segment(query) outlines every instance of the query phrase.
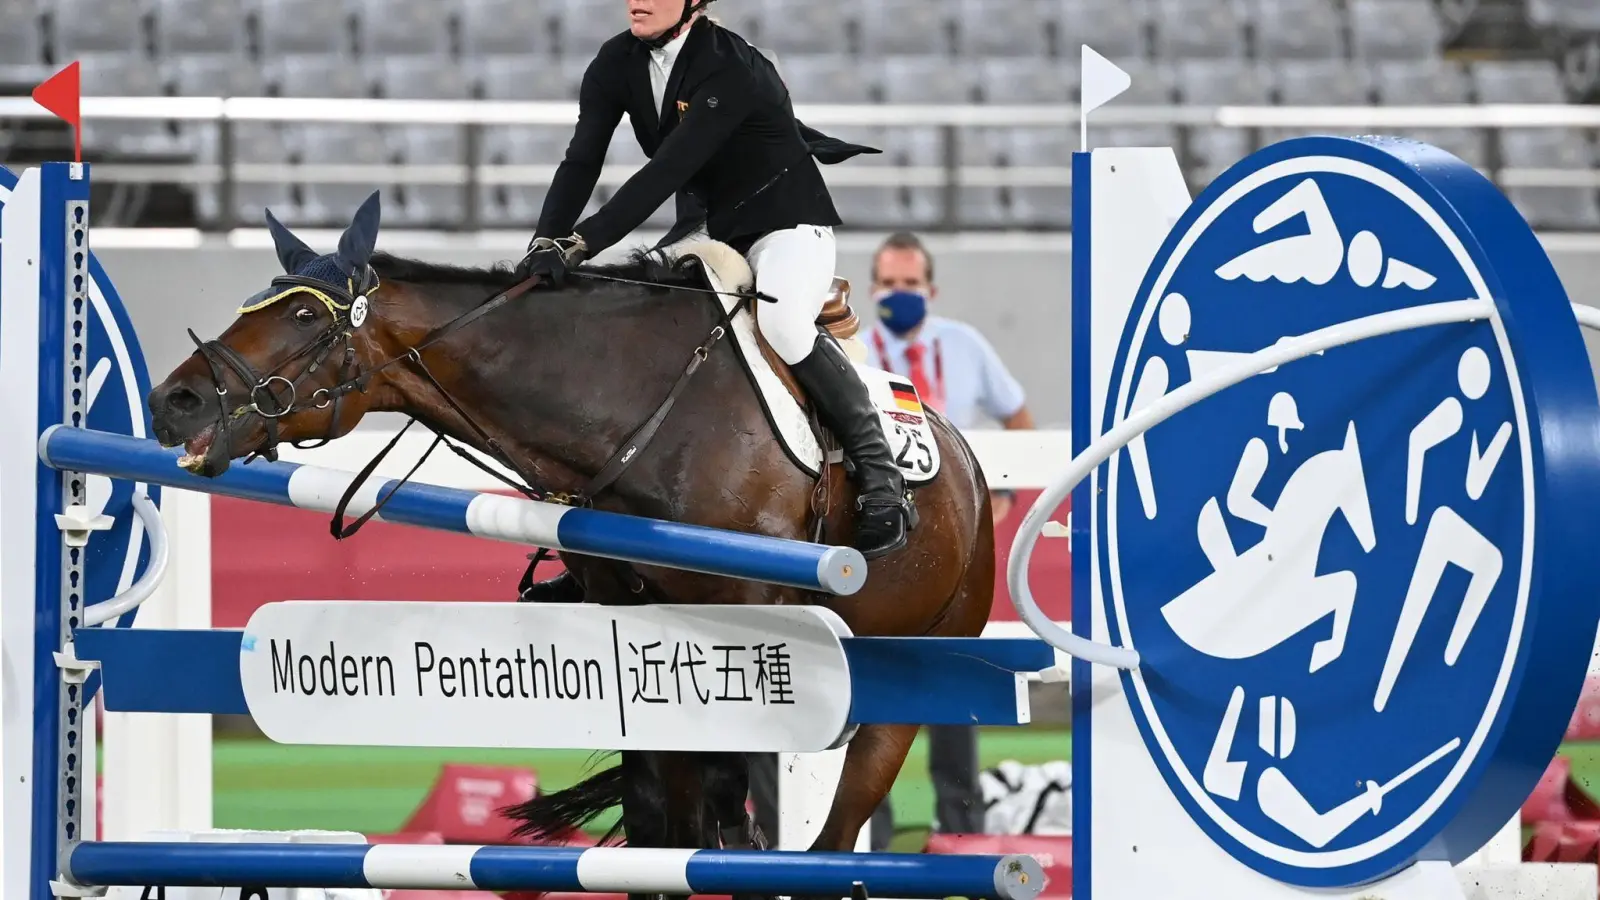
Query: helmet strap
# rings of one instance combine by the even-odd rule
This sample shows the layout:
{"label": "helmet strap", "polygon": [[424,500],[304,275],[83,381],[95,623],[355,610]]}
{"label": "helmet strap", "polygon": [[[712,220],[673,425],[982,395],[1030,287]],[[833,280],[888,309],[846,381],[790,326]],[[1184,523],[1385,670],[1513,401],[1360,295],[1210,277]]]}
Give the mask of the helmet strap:
{"label": "helmet strap", "polygon": [[673,26],[654,38],[639,39],[652,49],[661,49],[679,36],[695,14],[709,5],[713,0],[685,0],[683,12],[678,22]]}

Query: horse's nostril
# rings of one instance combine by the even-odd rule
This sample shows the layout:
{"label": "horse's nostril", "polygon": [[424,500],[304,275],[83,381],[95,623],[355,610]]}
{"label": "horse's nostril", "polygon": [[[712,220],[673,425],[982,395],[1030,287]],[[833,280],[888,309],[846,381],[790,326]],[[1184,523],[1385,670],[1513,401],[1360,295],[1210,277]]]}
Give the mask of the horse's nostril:
{"label": "horse's nostril", "polygon": [[181,386],[176,386],[168,394],[166,400],[167,407],[176,413],[191,414],[199,411],[203,405],[204,401],[200,394],[189,388]]}

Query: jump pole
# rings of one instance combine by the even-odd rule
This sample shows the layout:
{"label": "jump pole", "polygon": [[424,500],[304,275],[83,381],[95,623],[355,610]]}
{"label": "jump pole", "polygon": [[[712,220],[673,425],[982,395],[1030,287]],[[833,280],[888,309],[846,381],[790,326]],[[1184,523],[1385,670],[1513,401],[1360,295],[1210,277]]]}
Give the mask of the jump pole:
{"label": "jump pole", "polygon": [[[375,478],[363,485],[345,511],[354,518],[389,497],[375,519],[644,564],[754,580],[838,594],[854,594],[865,583],[867,563],[855,548],[817,544],[430,485]],[[45,465],[63,471],[77,471],[332,514],[357,473],[310,465],[257,460],[245,465],[236,464],[216,479],[193,475],[175,465],[181,451],[163,448],[153,441],[57,425],[47,428],[39,440],[38,456]]]}
{"label": "jump pole", "polygon": [[853,884],[865,884],[881,895],[909,898],[994,897],[1003,900],[1030,900],[1038,895],[1043,881],[1040,863],[1026,855],[954,855],[825,853],[627,848],[548,848],[458,845],[430,846],[337,844],[265,844],[109,843],[82,843],[71,850],[65,867],[75,882],[86,885],[236,886],[241,883],[293,887],[471,890],[535,890],[603,893],[851,895]]}

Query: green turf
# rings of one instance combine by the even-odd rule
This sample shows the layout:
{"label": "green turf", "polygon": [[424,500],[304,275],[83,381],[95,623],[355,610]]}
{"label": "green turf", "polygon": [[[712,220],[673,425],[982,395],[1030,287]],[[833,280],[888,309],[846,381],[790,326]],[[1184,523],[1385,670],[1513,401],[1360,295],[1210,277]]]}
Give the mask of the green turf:
{"label": "green turf", "polygon": [[[531,766],[538,772],[543,790],[556,790],[580,780],[596,761],[589,751],[515,751],[281,746],[262,740],[218,740],[214,752],[214,814],[216,827],[285,830],[299,828],[352,830],[371,833],[396,831],[422,800],[444,762]],[[989,766],[1007,758],[1033,763],[1070,757],[1068,732],[1014,728],[983,731],[980,743],[982,765]],[[925,734],[917,740],[892,794],[897,830],[925,830],[932,817],[933,793],[927,771]]]}
{"label": "green turf", "polygon": [[[375,833],[396,831],[422,800],[444,762],[522,765],[537,770],[544,790],[556,790],[578,781],[595,763],[595,755],[586,751],[515,751],[281,746],[262,740],[218,740],[214,750],[214,814],[216,827],[276,830],[331,829]],[[932,818],[933,792],[927,772],[925,734],[917,740],[892,792],[897,834],[892,850],[919,850]],[[980,741],[980,763],[987,767],[1009,758],[1032,764],[1070,757],[1070,733],[1040,728],[984,729]],[[1600,742],[1565,743],[1559,751],[1571,759],[1574,778],[1592,793],[1600,795]],[[598,821],[599,828],[609,827],[611,817]]]}

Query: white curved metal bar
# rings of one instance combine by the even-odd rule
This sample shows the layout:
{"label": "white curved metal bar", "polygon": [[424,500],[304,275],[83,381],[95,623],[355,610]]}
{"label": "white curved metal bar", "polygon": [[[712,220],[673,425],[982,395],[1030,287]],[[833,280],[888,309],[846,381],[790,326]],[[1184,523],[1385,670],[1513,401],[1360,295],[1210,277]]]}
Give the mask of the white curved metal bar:
{"label": "white curved metal bar", "polygon": [[1188,383],[1116,424],[1070,462],[1066,470],[1042,492],[1025,517],[1012,548],[1006,576],[1012,601],[1021,619],[1043,640],[1067,654],[1089,662],[1126,669],[1137,668],[1141,659],[1134,648],[1101,643],[1075,634],[1050,619],[1035,602],[1028,580],[1028,568],[1035,544],[1052,511],[1061,504],[1083,478],[1137,436],[1193,404],[1264,371],[1334,347],[1364,339],[1422,327],[1488,318],[1493,312],[1493,300],[1473,299],[1436,303],[1380,313],[1310,332],[1247,355],[1204,379]]}
{"label": "white curved metal bar", "polygon": [[139,606],[152,594],[165,575],[169,559],[168,538],[164,523],[154,502],[140,489],[132,495],[132,504],[144,527],[150,541],[150,560],[143,574],[124,591],[107,600],[89,607],[83,612],[83,627],[93,627],[115,619]]}
{"label": "white curved metal bar", "polygon": [[1572,310],[1580,326],[1591,329],[1600,330],[1600,308],[1578,303],[1571,303]]}

